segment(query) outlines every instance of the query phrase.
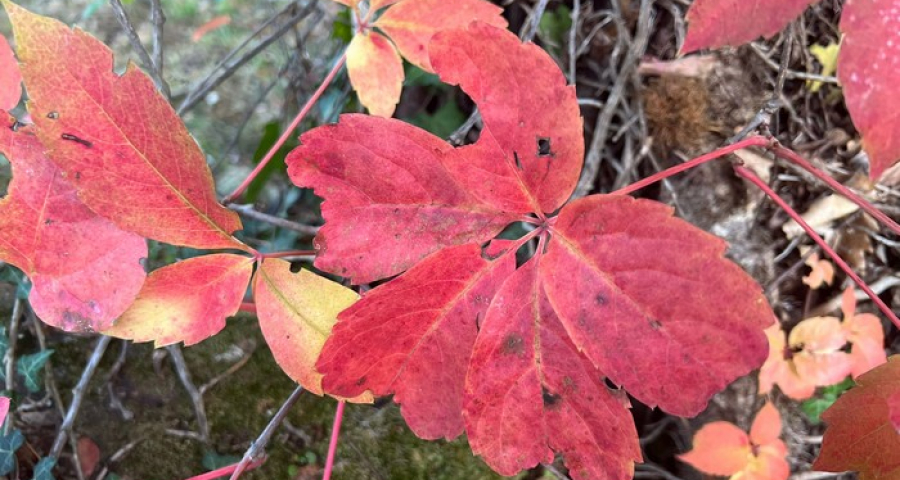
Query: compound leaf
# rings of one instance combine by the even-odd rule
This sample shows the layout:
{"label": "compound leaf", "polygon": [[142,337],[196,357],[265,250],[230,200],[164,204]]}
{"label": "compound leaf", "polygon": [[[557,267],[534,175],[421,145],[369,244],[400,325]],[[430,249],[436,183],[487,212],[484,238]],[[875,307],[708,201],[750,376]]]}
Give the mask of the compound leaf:
{"label": "compound leaf", "polygon": [[114,321],[133,301],[145,279],[145,272],[140,262],[147,254],[146,240],[134,234],[123,231],[107,220],[98,216],[83,204],[60,170],[43,154],[44,148],[31,127],[17,127],[16,121],[0,110],[5,123],[0,129],[0,150],[11,162],[14,175],[7,196],[0,201],[0,259],[16,266],[29,276],[33,284],[30,295],[30,303],[36,314],[46,323],[68,331],[99,331],[111,326]]}
{"label": "compound leaf", "polygon": [[[291,272],[289,262],[278,259],[265,259],[257,272],[254,282],[254,294],[260,326],[275,359],[288,376],[313,393],[322,396],[321,374],[315,370],[315,362],[337,319],[338,313],[352,305],[359,298],[355,292],[334,282],[306,270],[295,273]],[[369,342],[363,342],[354,348],[362,348]]]}
{"label": "compound leaf", "polygon": [[[721,240],[671,216],[673,209],[658,203],[621,196],[597,195],[571,202],[563,208],[552,230],[555,236],[541,265],[541,274],[550,301],[574,342],[611,380],[648,405],[660,407],[678,415],[695,415],[705,407],[707,399],[734,379],[758,367],[767,356],[767,342],[761,329],[775,321],[759,286],[738,267],[722,257],[726,244]],[[743,352],[739,358],[732,355],[735,347]]]}
{"label": "compound leaf", "polygon": [[373,31],[369,31],[358,34],[352,39],[347,51],[347,69],[350,80],[359,97],[360,103],[366,106],[372,115],[384,117],[391,117],[400,98],[404,76],[403,64],[402,59],[396,49],[385,36]]}
{"label": "compound leaf", "polygon": [[[231,235],[242,227],[237,214],[221,206],[216,200],[212,177],[204,156],[178,116],[148,77],[131,63],[120,77],[113,70],[113,58],[110,49],[80,29],[72,29],[55,20],[33,14],[7,0],[3,0],[16,36],[18,54],[29,97],[28,107],[48,156],[77,190],[79,198],[96,213],[111,220],[121,228],[159,241],[203,249],[248,248]],[[158,221],[162,213],[166,221]]]}
{"label": "compound leaf", "polygon": [[155,270],[148,277],[136,300],[111,329],[104,330],[104,334],[141,342],[153,340],[156,347],[182,342],[189,346],[197,343],[217,333],[225,326],[227,317],[235,314],[239,309],[252,272],[253,260],[247,257],[230,254],[213,254],[192,258]]}
{"label": "compound leaf", "polygon": [[687,12],[688,32],[682,50],[683,54],[706,48],[718,48],[726,46],[738,46],[749,42],[761,36],[768,38],[776,34],[802,13],[805,8],[819,0],[695,0]]}
{"label": "compound leaf", "polygon": [[827,424],[821,452],[812,469],[834,472],[853,470],[860,472],[860,480],[884,480],[900,478],[900,403],[900,356],[894,355],[886,363],[861,376],[856,380],[858,385],[842,395],[821,417]]}
{"label": "compound leaf", "polygon": [[861,134],[863,146],[869,157],[871,178],[877,180],[883,172],[900,160],[900,116],[896,113],[900,98],[896,89],[900,76],[900,17],[897,1],[892,0],[849,0],[844,4],[840,27],[844,35],[838,59],[838,77],[844,87],[845,102],[854,124]]}

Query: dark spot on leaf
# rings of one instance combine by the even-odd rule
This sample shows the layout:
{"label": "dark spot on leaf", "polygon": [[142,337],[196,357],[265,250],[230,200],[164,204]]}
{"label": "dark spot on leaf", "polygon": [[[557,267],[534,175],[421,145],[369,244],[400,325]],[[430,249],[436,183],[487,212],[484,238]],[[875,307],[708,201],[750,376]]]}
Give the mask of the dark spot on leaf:
{"label": "dark spot on leaf", "polygon": [[400,209],[399,208],[395,208],[393,211],[393,212],[395,215],[400,213]]}
{"label": "dark spot on leaf", "polygon": [[63,312],[63,329],[69,331],[74,332],[89,333],[94,331],[91,325],[90,319],[77,312],[67,310]]}
{"label": "dark spot on leaf", "polygon": [[52,111],[47,114],[47,118],[53,120],[55,120],[59,118],[59,116],[58,112],[54,111]]}
{"label": "dark spot on leaf", "polygon": [[596,305],[601,306],[605,305],[607,303],[607,299],[601,294],[597,294],[595,298],[595,301]]}
{"label": "dark spot on leaf", "polygon": [[75,174],[75,178],[76,180],[80,180],[81,178],[81,172],[76,172]]}
{"label": "dark spot on leaf", "polygon": [[651,319],[649,323],[652,329],[653,328],[655,330],[661,330],[659,329],[663,326],[662,325],[658,320],[652,319]]}
{"label": "dark spot on leaf", "polygon": [[551,409],[558,405],[562,398],[560,395],[552,393],[546,389],[547,388],[542,387],[542,398],[544,406]]}
{"label": "dark spot on leaf", "polygon": [[500,353],[507,355],[513,355],[511,354],[520,355],[524,350],[524,341],[522,337],[515,333],[510,333],[504,338]]}
{"label": "dark spot on leaf", "polygon": [[18,132],[19,128],[26,125],[17,120],[16,119],[10,127],[10,130],[14,132]]}
{"label": "dark spot on leaf", "polygon": [[481,314],[480,312],[476,314],[475,320],[476,330],[479,330],[480,332],[481,324]]}
{"label": "dark spot on leaf", "polygon": [[368,377],[364,376],[357,380],[356,384],[357,386],[361,386],[366,382],[367,378]]}
{"label": "dark spot on leaf", "polygon": [[553,156],[553,153],[551,149],[551,143],[550,138],[542,137],[538,137],[537,141],[538,151],[538,156],[544,157],[549,156]]}
{"label": "dark spot on leaf", "polygon": [[92,148],[92,143],[89,141],[83,139],[74,135],[64,133],[60,135],[63,140],[74,142],[82,145],[88,148]]}
{"label": "dark spot on leaf", "polygon": [[523,170],[523,167],[520,159],[517,152],[515,150],[513,153],[515,161],[516,167],[517,169],[522,170]]}
{"label": "dark spot on leaf", "polygon": [[51,225],[55,222],[53,220],[48,218],[44,222],[45,225]]}

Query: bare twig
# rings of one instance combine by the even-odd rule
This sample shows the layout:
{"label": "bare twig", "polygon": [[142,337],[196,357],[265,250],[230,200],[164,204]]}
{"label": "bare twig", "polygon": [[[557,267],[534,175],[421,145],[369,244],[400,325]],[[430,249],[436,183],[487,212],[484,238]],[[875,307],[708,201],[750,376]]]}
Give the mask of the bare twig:
{"label": "bare twig", "polygon": [[155,63],[147,50],[143,45],[133,25],[127,15],[121,0],[109,0],[118,21],[122,27],[131,45],[133,50],[138,57],[153,80],[156,88],[168,98],[171,94],[168,86],[161,75],[161,66]]}
{"label": "bare twig", "polygon": [[239,370],[248,363],[255,349],[255,342],[252,342],[248,348],[250,351],[245,351],[242,357],[224,372],[216,376],[201,386],[199,389],[200,394],[204,395],[208,390],[216,385],[226,378]]}
{"label": "bare twig", "polygon": [[[622,63],[621,68],[604,107],[597,119],[594,127],[592,139],[588,148],[584,168],[572,197],[579,198],[589,194],[596,181],[602,157],[602,153],[609,130],[611,121],[623,96],[626,86],[631,81],[639,62],[645,51],[653,22],[653,0],[642,0],[634,38]],[[619,38],[625,38],[628,34],[623,25],[619,32]],[[612,5],[618,5],[616,1]]]}
{"label": "bare twig", "polygon": [[572,24],[569,33],[569,43],[568,47],[569,61],[569,84],[576,85],[576,66],[578,54],[577,49],[577,34],[580,26],[581,0],[574,0],[573,4],[573,8],[571,12],[571,22]]}
{"label": "bare twig", "polygon": [[180,380],[191,399],[195,412],[198,424],[200,440],[205,444],[209,444],[209,426],[201,393],[194,383],[192,379],[181,349],[180,345],[171,345],[166,348],[170,355]]}
{"label": "bare twig", "polygon": [[[8,334],[8,346],[4,361],[6,362],[5,369],[5,389],[11,393],[15,387],[15,350],[18,334],[18,329],[24,305],[23,301],[17,296],[14,302],[10,322]],[[7,414],[7,420],[5,424],[4,434],[9,435],[12,429],[14,412],[11,408]]]}
{"label": "bare twig", "polygon": [[228,204],[228,208],[235,211],[244,216],[279,227],[298,232],[305,235],[312,236],[316,235],[321,227],[302,224],[290,221],[282,218],[257,211],[252,204]]}
{"label": "bare twig", "polygon": [[166,18],[163,12],[160,0],[151,0],[151,21],[153,28],[152,32],[153,52],[152,58],[157,73],[165,86],[164,92],[168,98],[170,94],[168,85],[165,85],[164,78],[164,60],[163,37],[164,26]]}
{"label": "bare twig", "polygon": [[59,458],[63,445],[68,437],[75,437],[72,434],[72,428],[79,409],[87,391],[87,387],[101,360],[111,340],[111,337],[105,336],[101,336],[98,341],[78,382],[73,390],[73,397],[52,447],[49,456]]}
{"label": "bare twig", "polygon": [[285,418],[290,410],[299,399],[301,395],[305,390],[299,385],[285,401],[257,439],[251,445],[246,452],[229,480],[237,480],[248,465],[255,462],[265,455],[265,448],[274,433],[278,427]]}
{"label": "bare twig", "polygon": [[272,33],[258,42],[254,47],[239,57],[237,55],[250,41],[271,25],[279,18],[295,10],[298,4],[293,2],[265,22],[244,41],[223,58],[204,79],[194,86],[184,99],[177,109],[179,116],[193,107],[213,89],[230,77],[245,64],[292,29],[296,23],[302,20],[314,10],[317,2],[313,0],[301,10],[292,15]]}

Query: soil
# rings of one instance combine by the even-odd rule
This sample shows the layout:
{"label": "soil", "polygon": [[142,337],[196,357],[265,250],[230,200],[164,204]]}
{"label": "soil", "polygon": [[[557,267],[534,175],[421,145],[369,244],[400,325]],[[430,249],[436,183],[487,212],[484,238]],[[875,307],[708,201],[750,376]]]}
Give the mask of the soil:
{"label": "soil", "polygon": [[[585,0],[576,28],[578,39],[588,47],[577,56],[575,75],[579,97],[600,103],[583,107],[586,143],[591,144],[599,111],[610,99],[610,85],[624,75],[626,85],[602,149],[599,173],[591,192],[606,192],[716,148],[751,121],[774,90],[784,45],[791,42],[790,70],[817,72],[808,46],[838,41],[839,0],[822,0],[782,34],[757,44],[708,54],[711,69],[691,75],[634,73],[642,60],[676,58],[675,42],[688,1],[660,1],[642,53],[630,65],[622,58],[639,34],[639,0]],[[216,336],[183,351],[196,387],[225,374],[203,394],[210,438],[200,439],[196,411],[166,349],[114,341],[90,383],[73,429],[77,436],[99,447],[98,467],[85,478],[164,480],[187,478],[208,470],[213,460],[231,464],[244,453],[295,387],[275,363],[252,316],[240,315]],[[322,0],[318,17],[312,15],[209,93],[183,119],[209,156],[220,192],[227,192],[250,171],[268,124],[282,129],[317,85],[343,45],[332,23],[342,8]],[[831,287],[811,292],[799,279],[805,272],[798,246],[812,244],[808,239],[793,245],[781,228],[788,218],[732,173],[725,161],[709,164],[641,191],[640,195],[674,205],[678,215],[730,242],[729,255],[763,286],[782,323],[790,326],[840,295],[842,276]],[[347,406],[334,479],[500,479],[472,454],[464,440],[428,442],[417,439],[405,425],[395,404],[386,399],[371,406]],[[163,0],[168,19],[163,45],[166,55],[166,75],[176,104],[239,42],[288,3],[284,1]],[[771,132],[843,182],[852,182],[863,169],[859,138],[833,84],[812,93],[803,80],[787,79],[782,95],[786,104],[770,122]],[[711,401],[708,410],[694,419],[675,418],[631,400],[646,460],[668,474],[688,480],[700,475],[674,458],[689,448],[692,433],[705,422],[727,419],[747,429],[761,402],[753,374],[735,382]],[[336,402],[304,393],[266,449],[268,462],[242,479],[320,479]],[[874,235],[863,217],[833,223],[832,238],[869,282],[897,278],[897,245],[890,235]],[[62,419],[60,407],[46,391],[30,394],[18,388],[17,428],[24,430],[28,444],[18,452],[20,478],[28,478],[37,458],[49,451]],[[92,0],[27,0],[23,6],[82,27],[114,48],[119,68],[134,54],[106,1],[90,16]],[[439,118],[434,124],[451,132],[471,113],[472,103],[458,90],[411,82],[397,111],[406,119]],[[54,349],[47,376],[68,404],[97,338],[47,332],[47,347]],[[283,172],[275,171],[254,200],[258,210],[302,223],[318,223],[318,200],[292,187]],[[810,420],[797,404],[777,394],[773,396],[784,418],[793,472],[808,472],[824,427]],[[828,192],[820,184],[763,156],[758,168],[801,213]],[[245,234],[251,243],[273,249],[309,249],[311,238],[247,219]],[[342,76],[306,128],[333,120],[336,112],[360,109]],[[569,64],[567,39],[540,28],[536,40],[567,69]],[[521,30],[536,2],[501,0],[512,30]],[[18,352],[38,351],[35,318],[28,312],[16,340]],[[149,2],[134,2],[126,7],[142,39],[150,39]],[[151,268],[196,254],[190,250],[153,245]],[[232,16],[232,23],[193,43],[193,30],[220,13]],[[872,192],[872,199],[897,219],[897,191]],[[77,478],[70,448],[66,448],[55,472],[58,479]],[[516,478],[552,478],[565,470],[558,458],[553,471],[540,466]],[[16,285],[0,282],[0,307],[12,308]],[[897,351],[898,332],[885,321],[889,354]],[[887,289],[880,295],[890,305],[900,305],[900,289]],[[549,1],[546,12],[559,12],[573,2]],[[626,39],[608,19],[613,17],[629,31]],[[658,473],[641,469],[642,478],[664,478]],[[5,17],[0,20],[0,33],[10,36]],[[859,310],[872,311],[870,303],[862,303]]]}

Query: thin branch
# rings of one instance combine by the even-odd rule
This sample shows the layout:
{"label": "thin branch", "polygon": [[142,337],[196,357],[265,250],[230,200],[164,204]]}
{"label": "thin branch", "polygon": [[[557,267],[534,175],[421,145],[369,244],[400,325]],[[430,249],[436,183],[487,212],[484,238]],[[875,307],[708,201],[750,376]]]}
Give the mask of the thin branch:
{"label": "thin branch", "polygon": [[291,408],[295,405],[304,391],[303,387],[298,386],[285,401],[259,436],[251,445],[245,453],[243,457],[236,467],[229,480],[237,480],[244,471],[248,465],[261,460],[265,455],[265,448],[278,427],[286,417]]}
{"label": "thin branch", "polygon": [[73,397],[61,426],[51,449],[49,456],[59,458],[63,445],[68,437],[75,437],[72,434],[72,428],[79,409],[87,391],[87,387],[99,364],[112,338],[107,336],[101,336],[98,341],[76,386],[73,390]]}
{"label": "thin branch", "polygon": [[311,236],[315,236],[321,227],[297,223],[283,218],[257,211],[252,204],[228,204],[228,208],[244,216],[279,227],[298,232],[305,235]]}
{"label": "thin branch", "polygon": [[164,59],[163,38],[164,26],[166,19],[161,4],[160,0],[151,0],[151,22],[153,27],[152,31],[153,53],[152,59],[157,73],[161,80],[165,86],[164,94],[168,97],[172,96],[167,85],[164,80]]}
{"label": "thin branch", "polygon": [[166,348],[171,357],[177,373],[181,382],[191,399],[195,412],[198,424],[200,440],[205,444],[209,444],[209,426],[201,393],[194,383],[192,379],[181,349],[180,345],[171,345]]}
{"label": "thin branch", "polygon": [[339,401],[336,409],[326,461],[323,476],[323,480],[330,480],[335,458],[338,441],[345,405],[345,401]]}
{"label": "thin branch", "polygon": [[127,15],[121,0],[109,0],[118,21],[125,33],[133,50],[138,57],[153,80],[156,88],[168,98],[171,94],[168,86],[161,75],[161,67],[154,62],[147,50],[143,45],[133,25]]}
{"label": "thin branch", "polygon": [[571,27],[569,33],[569,43],[568,47],[569,61],[569,82],[572,86],[576,84],[576,66],[578,54],[577,51],[577,34],[580,26],[581,0],[573,0],[573,8],[571,12]]}
{"label": "thin branch", "polygon": [[[8,345],[5,357],[5,388],[10,395],[14,391],[15,385],[15,358],[18,329],[23,309],[24,302],[17,296],[14,302],[10,322],[8,334]],[[14,409],[10,409],[7,414],[7,419],[4,430],[4,435],[9,435],[12,430],[14,413]]]}

